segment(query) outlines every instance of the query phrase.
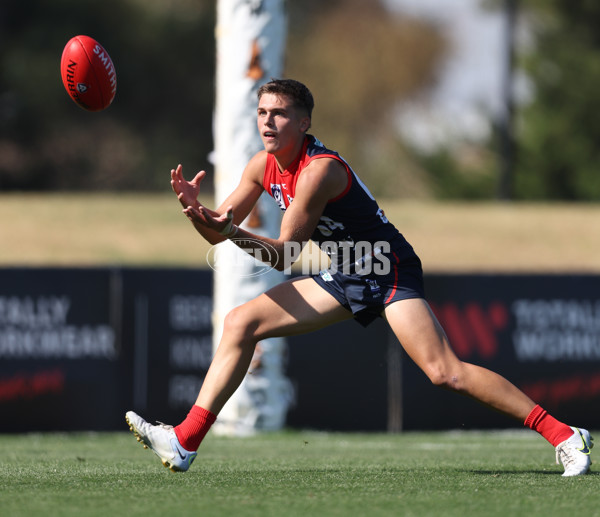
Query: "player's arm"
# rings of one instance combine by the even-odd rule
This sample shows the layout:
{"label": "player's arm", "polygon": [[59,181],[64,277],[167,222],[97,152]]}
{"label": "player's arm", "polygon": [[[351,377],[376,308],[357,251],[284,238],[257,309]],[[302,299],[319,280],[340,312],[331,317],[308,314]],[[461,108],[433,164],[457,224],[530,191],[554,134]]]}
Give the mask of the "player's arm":
{"label": "player's arm", "polygon": [[[346,170],[339,161],[328,158],[313,160],[303,171],[296,185],[294,200],[287,209],[282,219],[280,233],[277,238],[271,238],[254,234],[244,229],[239,228],[235,229],[235,237],[233,241],[246,251],[256,256],[253,252],[263,249],[262,244],[266,244],[275,251],[276,262],[270,265],[281,271],[291,266],[290,257],[285,248],[290,242],[297,243],[302,246],[309,240],[315,229],[329,199],[336,197],[345,189],[348,179]],[[197,210],[190,207],[188,216],[193,219],[198,216]],[[257,243],[253,248],[252,243]]]}
{"label": "player's arm", "polygon": [[346,169],[339,161],[329,158],[320,158],[311,162],[302,173],[296,185],[294,200],[284,214],[278,239],[283,242],[290,242],[305,243],[311,238],[329,200],[339,195],[346,187],[348,179]]}
{"label": "player's arm", "polygon": [[[263,191],[262,182],[262,175],[266,161],[264,153],[258,153],[250,161],[243,173],[239,184],[227,198],[216,210],[212,210],[201,204],[198,200],[201,182],[205,176],[205,171],[200,171],[190,182],[184,179],[181,165],[171,171],[171,185],[181,204],[184,208],[184,212],[192,222],[196,230],[211,244],[215,244],[226,239],[226,227],[239,224],[247,217]],[[194,212],[194,217],[189,216]]]}

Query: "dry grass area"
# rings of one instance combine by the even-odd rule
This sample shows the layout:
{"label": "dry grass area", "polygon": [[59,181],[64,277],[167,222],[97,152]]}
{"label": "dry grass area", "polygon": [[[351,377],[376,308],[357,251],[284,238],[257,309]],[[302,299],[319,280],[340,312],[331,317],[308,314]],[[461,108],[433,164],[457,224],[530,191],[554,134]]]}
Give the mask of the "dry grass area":
{"label": "dry grass area", "polygon": [[[205,267],[209,246],[196,233],[182,214],[178,203],[172,194],[55,194],[0,194],[0,266],[66,266],[123,265]],[[381,203],[388,216],[413,245],[421,257],[427,272],[587,272],[600,273],[600,204],[529,204],[398,202],[386,200]]]}
{"label": "dry grass area", "polygon": [[381,202],[390,219],[394,221],[421,256],[426,271],[475,272],[489,271],[494,272],[600,272],[600,204],[444,203],[391,203]]}

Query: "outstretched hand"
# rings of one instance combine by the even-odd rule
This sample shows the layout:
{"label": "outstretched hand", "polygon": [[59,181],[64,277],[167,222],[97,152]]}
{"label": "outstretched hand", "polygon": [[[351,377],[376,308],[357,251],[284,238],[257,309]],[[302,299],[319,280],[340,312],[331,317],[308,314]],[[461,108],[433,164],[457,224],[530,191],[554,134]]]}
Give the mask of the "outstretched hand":
{"label": "outstretched hand", "polygon": [[182,166],[180,163],[176,169],[171,169],[171,185],[173,190],[176,194],[181,204],[184,208],[189,207],[197,208],[201,206],[197,199],[199,195],[201,182],[206,174],[205,170],[198,172],[194,178],[190,181],[185,180],[182,171]]}
{"label": "outstretched hand", "polygon": [[237,230],[233,222],[233,209],[230,205],[225,213],[220,215],[216,214],[211,214],[206,208],[200,205],[198,207],[188,206],[182,212],[193,222],[215,231],[227,237],[236,232]]}

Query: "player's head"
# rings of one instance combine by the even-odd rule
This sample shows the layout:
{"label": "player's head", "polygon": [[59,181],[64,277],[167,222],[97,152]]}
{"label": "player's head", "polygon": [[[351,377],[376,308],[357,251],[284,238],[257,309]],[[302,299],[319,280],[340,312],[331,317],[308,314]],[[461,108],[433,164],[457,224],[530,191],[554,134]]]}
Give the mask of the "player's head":
{"label": "player's head", "polygon": [[258,97],[259,101],[263,94],[286,95],[291,99],[295,108],[304,112],[311,119],[314,102],[312,94],[308,88],[300,82],[292,79],[273,79],[262,85],[258,90]]}

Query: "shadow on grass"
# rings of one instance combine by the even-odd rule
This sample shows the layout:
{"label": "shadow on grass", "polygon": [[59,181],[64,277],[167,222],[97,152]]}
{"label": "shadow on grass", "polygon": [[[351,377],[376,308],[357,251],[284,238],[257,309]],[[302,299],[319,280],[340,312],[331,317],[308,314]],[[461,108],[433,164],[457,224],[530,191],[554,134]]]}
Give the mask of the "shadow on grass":
{"label": "shadow on grass", "polygon": [[[490,476],[498,476],[508,474],[531,474],[559,476],[563,473],[559,471],[545,470],[524,470],[508,469],[504,470],[500,469],[491,470],[469,469],[461,469],[457,471],[468,473]],[[588,472],[585,476],[587,477],[594,476],[600,476],[600,472]]]}

